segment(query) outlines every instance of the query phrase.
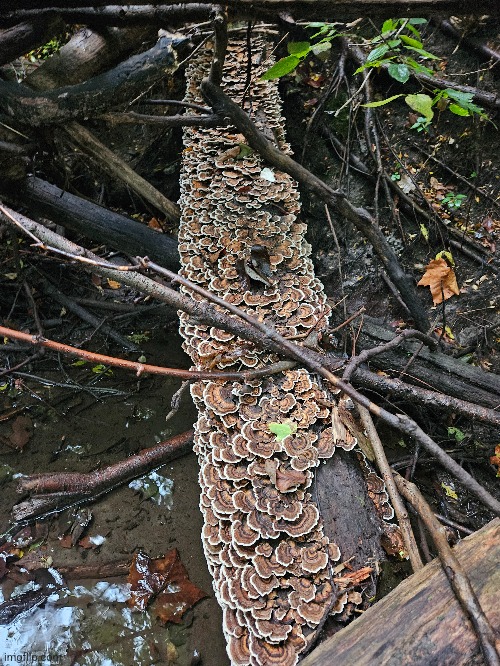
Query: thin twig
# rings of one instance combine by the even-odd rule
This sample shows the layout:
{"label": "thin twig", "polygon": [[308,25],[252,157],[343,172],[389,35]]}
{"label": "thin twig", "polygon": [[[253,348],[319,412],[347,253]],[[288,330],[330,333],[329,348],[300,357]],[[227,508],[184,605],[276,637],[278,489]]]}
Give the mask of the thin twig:
{"label": "thin twig", "polygon": [[0,326],[0,335],[13,339],[17,339],[37,347],[44,347],[65,354],[78,357],[97,364],[121,368],[134,371],[138,377],[144,374],[153,374],[177,377],[191,381],[204,380],[245,381],[283,372],[295,367],[296,363],[289,361],[280,361],[263,368],[238,372],[206,371],[187,370],[151,365],[96,353],[80,349],[41,337],[28,334],[8,328]]}
{"label": "thin twig", "polygon": [[433,338],[419,331],[412,329],[406,329],[389,341],[371,349],[364,350],[357,355],[352,357],[346,367],[343,374],[343,381],[349,381],[353,373],[359,366],[375,356],[382,354],[400,345],[406,338],[417,338],[432,349],[436,349],[437,341]]}
{"label": "thin twig", "polygon": [[393,478],[393,474],[389,464],[381,441],[370,414],[366,408],[358,406],[360,417],[364,428],[372,446],[378,468],[384,482],[399,524],[404,542],[410,561],[413,571],[416,572],[424,566],[420,556],[414,535],[411,526],[408,514],[399,494]]}
{"label": "thin twig", "polygon": [[394,477],[398,490],[417,511],[430,533],[438,552],[442,567],[460,604],[472,623],[477,634],[485,661],[490,666],[500,666],[500,658],[495,646],[498,637],[482,609],[478,599],[463,568],[450,547],[447,541],[445,528],[439,524],[430,507],[416,486],[412,483],[405,480],[398,474],[394,472]]}
{"label": "thin twig", "polygon": [[213,55],[209,73],[209,78],[212,83],[216,85],[220,85],[222,81],[224,61],[228,43],[227,22],[227,12],[224,7],[225,6],[217,5],[214,8],[214,16],[212,22],[215,37],[214,44]]}

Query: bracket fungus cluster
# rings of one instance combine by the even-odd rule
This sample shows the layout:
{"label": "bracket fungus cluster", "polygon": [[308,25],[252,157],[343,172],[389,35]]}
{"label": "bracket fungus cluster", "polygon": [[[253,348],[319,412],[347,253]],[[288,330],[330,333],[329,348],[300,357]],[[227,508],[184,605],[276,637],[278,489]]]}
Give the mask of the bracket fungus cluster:
{"label": "bracket fungus cluster", "polygon": [[[229,656],[234,665],[294,665],[326,614],[336,609],[340,611],[347,596],[335,597],[331,564],[340,558],[340,549],[325,536],[319,511],[310,492],[315,468],[334,453],[336,442],[332,433],[330,408],[335,399],[312,374],[301,368],[263,379],[240,382],[197,381],[191,387],[198,414],[194,447],[200,461],[201,509],[204,515],[203,544],[216,595],[222,609]],[[299,220],[300,204],[296,183],[285,173],[269,169],[260,157],[245,145],[245,139],[232,128],[217,129],[192,127],[185,129],[180,201],[182,212],[179,242],[183,276],[272,325],[283,335],[303,342],[312,331],[320,335],[328,323],[329,308],[321,282],[315,278],[303,222]],[[234,42],[228,47],[222,86],[231,97],[242,104],[262,131],[288,153],[276,84],[258,79],[266,68],[260,61],[264,45],[256,40],[249,55],[245,42]],[[184,347],[197,369],[240,369],[262,367],[278,360],[276,356],[256,348],[226,332],[200,324],[184,313],[180,314]],[[209,67],[211,54],[207,50],[188,65],[186,102],[202,103],[199,86]],[[280,438],[270,431],[269,423],[291,423],[290,434]],[[250,86],[242,75],[248,57],[252,58]],[[202,298],[184,288],[195,299]]]}

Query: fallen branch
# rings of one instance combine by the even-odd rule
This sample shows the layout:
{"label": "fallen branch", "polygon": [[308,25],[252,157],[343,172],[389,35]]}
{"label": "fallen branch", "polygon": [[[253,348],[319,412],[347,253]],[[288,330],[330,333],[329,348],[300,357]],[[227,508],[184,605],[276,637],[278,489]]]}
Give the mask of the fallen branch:
{"label": "fallen branch", "polygon": [[273,166],[288,173],[301,184],[317,195],[327,204],[355,225],[358,230],[369,240],[391,279],[397,287],[405,304],[411,313],[417,327],[424,332],[428,331],[430,326],[427,314],[417,295],[414,281],[402,270],[397,257],[382,231],[365,209],[355,207],[341,191],[334,190],[321,180],[276,147],[258,129],[246,113],[217,86],[213,85],[208,79],[203,79],[200,89],[207,102],[211,104],[215,112],[229,117],[240,132],[246,137],[248,144]]}
{"label": "fallen branch", "polygon": [[[416,423],[402,415],[394,415],[372,402],[352,387],[339,379],[324,365],[328,361],[320,354],[285,339],[271,326],[257,319],[179,276],[173,273],[174,279],[187,285],[192,291],[200,293],[211,301],[236,314],[237,318],[218,311],[212,304],[200,302],[185,296],[144,276],[131,272],[122,272],[97,266],[91,269],[95,272],[133,287],[188,313],[202,324],[214,325],[276,353],[288,356],[304,364],[311,370],[318,373],[333,385],[343,391],[354,400],[368,409],[392,427],[416,438],[420,444],[438,458],[442,465],[496,514],[500,515],[500,503],[469,474],[439,447]],[[9,211],[9,217],[0,214],[0,219],[5,219],[11,223],[14,215],[29,235],[35,232],[43,240],[63,247],[76,255],[81,255],[94,260],[99,259],[92,253],[76,245],[14,211]]]}
{"label": "fallen branch", "polygon": [[135,478],[142,476],[160,466],[184,455],[191,451],[194,431],[190,430],[142,451],[115,464],[89,473],[45,473],[21,477],[17,489],[19,493],[30,491],[36,493],[28,500],[13,506],[13,516],[16,521],[24,520],[49,512],[63,510],[73,504],[95,499],[104,493]]}
{"label": "fallen branch", "polygon": [[381,441],[370,414],[366,408],[359,406],[359,411],[362,423],[372,447],[378,469],[385,484],[386,489],[395,512],[412,568],[414,572],[420,570],[424,565],[421,559],[412,529],[407,511],[402,501],[394,480],[392,471],[389,464]]}
{"label": "fallen branch", "polygon": [[450,547],[447,540],[445,528],[438,522],[429,506],[415,484],[407,481],[398,474],[394,474],[394,479],[398,489],[408,502],[415,508],[430,534],[437,549],[442,567],[459,602],[472,623],[477,634],[485,661],[488,666],[500,666],[500,658],[495,645],[496,641],[500,640],[483,611],[478,599],[462,566]]}
{"label": "fallen branch", "polygon": [[[405,580],[348,626],[326,640],[301,662],[301,666],[331,666],[337,664],[344,666],[367,666],[395,664],[407,666],[422,666],[450,664],[457,666],[471,666],[483,663],[477,637],[471,624],[464,620],[463,612],[437,559]],[[498,571],[498,563],[500,555],[500,520],[496,519],[482,529],[457,544],[453,550],[469,576],[484,609],[494,626],[498,626],[498,597],[500,590]]]}
{"label": "fallen branch", "polygon": [[114,178],[121,180],[140,196],[147,200],[160,211],[172,222],[178,223],[180,216],[179,207],[138,174],[126,163],[100,141],[88,130],[76,122],[69,122],[60,129],[68,136],[72,143],[78,146],[83,152],[91,157],[97,164],[101,168]]}
{"label": "fallen branch", "polygon": [[48,124],[60,123],[72,119],[83,119],[91,115],[106,111],[108,107],[127,101],[136,94],[164,77],[166,72],[175,70],[174,40],[169,37],[160,37],[156,45],[147,51],[131,57],[116,67],[103,74],[94,77],[78,85],[72,85],[41,92],[36,92],[22,84],[0,81],[0,112],[15,118],[17,122],[33,127]]}
{"label": "fallen branch", "polygon": [[74,347],[38,336],[25,333],[8,328],[0,326],[0,335],[10,339],[16,339],[37,347],[47,348],[57,352],[83,359],[93,363],[135,371],[136,377],[145,374],[152,374],[175,377],[192,381],[204,380],[239,381],[245,382],[253,379],[260,378],[279,373],[295,367],[296,363],[291,361],[282,361],[254,370],[246,370],[237,372],[185,370],[147,364],[96,353]]}

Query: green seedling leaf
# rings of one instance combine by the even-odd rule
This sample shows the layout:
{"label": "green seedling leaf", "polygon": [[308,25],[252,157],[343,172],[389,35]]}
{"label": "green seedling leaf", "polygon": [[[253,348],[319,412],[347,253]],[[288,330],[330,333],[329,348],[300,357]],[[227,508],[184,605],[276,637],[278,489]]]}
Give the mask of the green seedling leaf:
{"label": "green seedling leaf", "polygon": [[362,105],[364,107],[370,108],[374,108],[382,106],[387,104],[400,97],[404,96],[404,94],[398,94],[387,98],[387,99],[374,102],[372,102]]}
{"label": "green seedling leaf", "polygon": [[297,428],[296,424],[288,422],[284,423],[271,422],[267,424],[268,427],[271,432],[276,435],[277,442],[280,442],[288,436],[296,432]]}
{"label": "green seedling leaf", "polygon": [[454,114],[459,116],[466,117],[471,115],[471,112],[458,105],[454,103],[451,103],[448,108],[449,108],[450,112],[454,113]]}
{"label": "green seedling leaf", "polygon": [[301,59],[295,55],[290,55],[284,58],[283,58],[277,62],[260,77],[263,80],[270,80],[280,78],[293,71],[301,61]]}
{"label": "green seedling leaf", "polygon": [[371,63],[380,60],[389,50],[389,45],[385,44],[377,47],[370,52],[367,57],[366,60],[367,63]]}
{"label": "green seedling leaf", "polygon": [[397,23],[392,19],[387,19],[383,24],[381,29],[381,33],[384,34],[392,31],[396,29],[397,25]]}
{"label": "green seedling leaf", "polygon": [[434,114],[432,108],[433,101],[431,97],[425,94],[419,93],[420,94],[408,95],[405,97],[405,101],[411,109],[422,115],[429,123],[432,119]]}
{"label": "green seedling leaf", "polygon": [[74,367],[78,367],[85,366],[87,363],[87,361],[82,359],[75,361],[71,364]]}
{"label": "green seedling leaf", "polygon": [[402,83],[406,83],[410,76],[410,71],[407,65],[399,63],[391,63],[388,68],[388,72],[391,77],[398,81]]}
{"label": "green seedling leaf", "polygon": [[417,53],[423,57],[428,59],[439,60],[441,59],[437,56],[423,49],[406,45],[405,48],[409,50],[413,51]]}
{"label": "green seedling leaf", "polygon": [[306,41],[302,42],[289,42],[287,46],[288,53],[297,57],[302,58],[306,56],[311,49],[311,44]]}
{"label": "green seedling leaf", "polygon": [[400,37],[401,41],[405,44],[412,47],[419,49],[421,49],[423,45],[419,40],[410,37],[406,35],[402,34]]}
{"label": "green seedling leaf", "polygon": [[330,41],[323,41],[317,44],[316,44],[311,47],[311,51],[317,56],[331,49],[331,45],[332,46]]}
{"label": "green seedling leaf", "polygon": [[[466,93],[458,91],[453,89],[448,88],[443,91],[447,97],[453,100],[457,105],[463,109],[473,113],[483,114],[483,109],[477,105],[472,102],[473,97],[473,93]],[[450,109],[451,111],[451,106],[455,106],[450,104]]]}
{"label": "green seedling leaf", "polygon": [[409,20],[409,24],[414,25],[422,25],[428,22],[427,19],[423,18],[410,18]]}
{"label": "green seedling leaf", "polygon": [[448,434],[449,436],[454,438],[458,443],[462,442],[465,438],[466,437],[465,433],[458,428],[454,427],[448,427]]}

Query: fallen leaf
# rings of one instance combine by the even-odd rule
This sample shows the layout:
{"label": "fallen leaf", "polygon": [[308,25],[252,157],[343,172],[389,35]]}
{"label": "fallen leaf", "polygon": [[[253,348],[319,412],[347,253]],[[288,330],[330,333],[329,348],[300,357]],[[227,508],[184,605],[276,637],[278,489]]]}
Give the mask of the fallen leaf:
{"label": "fallen leaf", "polygon": [[498,468],[497,473],[497,477],[500,477],[500,444],[495,446],[495,455],[490,457],[490,462],[492,465],[496,465]]}
{"label": "fallen leaf", "polygon": [[155,613],[162,623],[173,622],[179,623],[184,613],[196,603],[207,595],[190,581],[185,568],[180,559],[177,549],[172,549],[162,558],[152,559],[144,553],[139,552],[134,557],[127,581],[131,584],[131,596],[128,603],[130,607],[140,610],[145,610],[152,601],[156,602]]}
{"label": "fallen leaf", "polygon": [[108,278],[107,281],[108,285],[110,288],[115,290],[120,288],[121,287],[121,283],[114,280]]}
{"label": "fallen leaf", "polygon": [[460,293],[454,271],[442,257],[431,261],[426,267],[426,271],[421,279],[418,283],[419,286],[429,286],[433,300],[434,305],[440,304],[443,300],[447,300],[454,295],[459,295]]}
{"label": "fallen leaf", "polygon": [[33,427],[30,417],[21,415],[16,418],[11,425],[12,431],[9,437],[9,441],[12,447],[18,450],[22,450],[32,437]]}

